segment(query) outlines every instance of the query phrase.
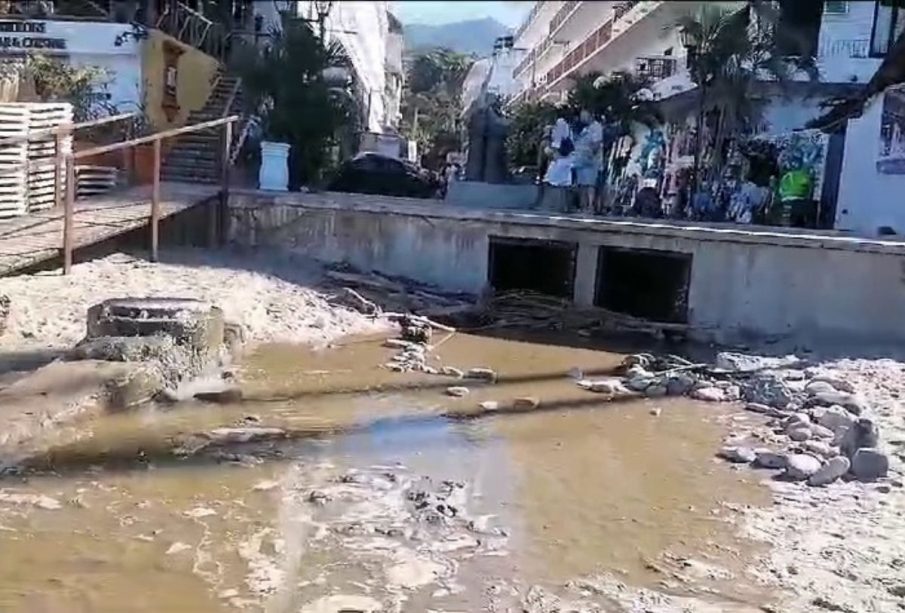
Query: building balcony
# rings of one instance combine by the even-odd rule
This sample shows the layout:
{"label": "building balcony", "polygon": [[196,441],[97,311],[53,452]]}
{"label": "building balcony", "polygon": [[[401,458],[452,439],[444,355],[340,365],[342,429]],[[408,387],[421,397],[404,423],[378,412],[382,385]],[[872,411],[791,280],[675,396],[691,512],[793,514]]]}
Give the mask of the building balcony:
{"label": "building balcony", "polygon": [[634,71],[637,76],[652,82],[661,80],[669,77],[675,74],[678,69],[677,57],[667,56],[644,56],[636,59]]}
{"label": "building balcony", "polygon": [[649,16],[668,3],[661,1],[645,1],[624,2],[614,10],[611,17],[570,51],[562,60],[546,73],[545,79],[549,89],[554,88],[593,58],[600,57],[613,42],[632,30],[636,24],[645,22]]}

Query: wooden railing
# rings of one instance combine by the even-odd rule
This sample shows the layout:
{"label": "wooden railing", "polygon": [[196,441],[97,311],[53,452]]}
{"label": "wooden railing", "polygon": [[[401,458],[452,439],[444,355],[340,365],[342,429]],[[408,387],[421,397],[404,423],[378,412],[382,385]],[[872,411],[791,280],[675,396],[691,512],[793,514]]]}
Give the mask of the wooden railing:
{"label": "wooden railing", "polygon": [[225,219],[225,213],[228,201],[230,156],[229,147],[232,140],[232,125],[240,118],[234,115],[196,124],[167,130],[146,136],[66,154],[62,152],[61,142],[76,126],[65,126],[55,132],[58,142],[56,165],[55,195],[58,206],[62,197],[61,171],[65,167],[65,197],[63,205],[63,275],[71,271],[74,246],[74,223],[76,190],[75,177],[75,164],[77,160],[144,144],[153,144],[153,161],[150,220],[151,238],[150,261],[157,261],[159,249],[161,144],[164,139],[223,126],[223,153],[221,157],[221,187],[219,203],[212,201],[208,203],[208,245],[216,245],[221,220]]}

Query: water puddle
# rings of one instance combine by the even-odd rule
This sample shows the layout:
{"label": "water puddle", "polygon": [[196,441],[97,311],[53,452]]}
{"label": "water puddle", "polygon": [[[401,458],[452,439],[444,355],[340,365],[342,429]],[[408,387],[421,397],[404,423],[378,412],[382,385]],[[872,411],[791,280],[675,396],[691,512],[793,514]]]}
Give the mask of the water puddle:
{"label": "water puddle", "polygon": [[[760,604],[768,601],[741,573],[754,545],[734,537],[732,505],[767,504],[768,494],[746,475],[712,459],[732,409],[682,400],[606,403],[578,388],[565,374],[572,368],[602,372],[616,365],[622,356],[605,352],[456,335],[438,350],[441,365],[494,368],[500,376],[496,384],[471,384],[471,394],[458,400],[443,395],[451,379],[426,375],[397,375],[379,367],[393,354],[375,341],[354,341],[318,353],[292,346],[269,346],[248,359],[242,372],[247,401],[229,407],[198,403],[104,417],[75,427],[73,441],[39,454],[32,470],[0,482],[0,611],[60,612],[256,611],[281,612],[505,610],[533,585],[557,586],[583,576],[609,573],[630,585],[698,595],[711,602]],[[185,451],[196,432],[251,425],[292,431],[290,438]],[[539,399],[541,411],[464,420],[436,417],[451,409],[467,413],[485,399],[505,403],[527,396]]]}

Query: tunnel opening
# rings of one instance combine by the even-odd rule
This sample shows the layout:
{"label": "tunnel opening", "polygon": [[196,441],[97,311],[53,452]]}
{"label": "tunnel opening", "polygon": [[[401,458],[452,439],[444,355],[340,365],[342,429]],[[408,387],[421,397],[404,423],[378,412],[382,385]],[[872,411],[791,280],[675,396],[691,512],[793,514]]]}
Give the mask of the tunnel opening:
{"label": "tunnel opening", "polygon": [[668,323],[687,323],[688,293],[692,260],[691,254],[667,251],[608,247],[600,247],[598,254],[595,305],[620,313],[653,321]]}
{"label": "tunnel opening", "polygon": [[573,295],[577,244],[573,243],[532,239],[519,239],[496,237],[490,237],[488,276],[488,282],[497,291],[524,290],[533,291],[556,297],[571,299]]}

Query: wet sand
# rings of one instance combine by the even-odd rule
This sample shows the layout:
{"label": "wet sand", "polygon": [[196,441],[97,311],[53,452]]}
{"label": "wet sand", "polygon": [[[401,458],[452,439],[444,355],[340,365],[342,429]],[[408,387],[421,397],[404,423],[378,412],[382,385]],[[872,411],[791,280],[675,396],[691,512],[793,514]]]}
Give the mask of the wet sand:
{"label": "wet sand", "polygon": [[[438,365],[494,368],[500,379],[493,385],[420,374],[394,374],[380,367],[393,353],[375,341],[351,340],[333,349],[314,351],[293,346],[266,346],[247,359],[241,374],[247,401],[229,407],[190,402],[174,408],[106,416],[74,427],[76,442],[56,446],[36,459],[46,470],[2,481],[4,489],[58,500],[60,509],[0,501],[0,609],[11,611],[313,611],[317,601],[337,592],[399,605],[403,611],[479,610],[499,586],[555,585],[593,573],[612,573],[630,585],[698,595],[715,602],[745,602],[754,607],[769,600],[744,576],[743,568],[757,546],[737,538],[731,505],[768,504],[769,495],[751,476],[712,459],[733,408],[679,400],[607,403],[577,387],[566,373],[575,366],[587,372],[606,371],[622,359],[618,354],[458,335],[440,347]],[[251,416],[255,425],[290,429],[307,436],[173,456],[191,434],[236,424]],[[455,497],[456,516],[434,524],[409,504],[425,475],[435,487],[447,480],[463,485]],[[527,395],[541,400],[540,411],[462,421],[431,417],[450,410],[467,413],[485,399],[506,403]],[[473,388],[465,399],[444,396],[446,386],[460,384]]]}

